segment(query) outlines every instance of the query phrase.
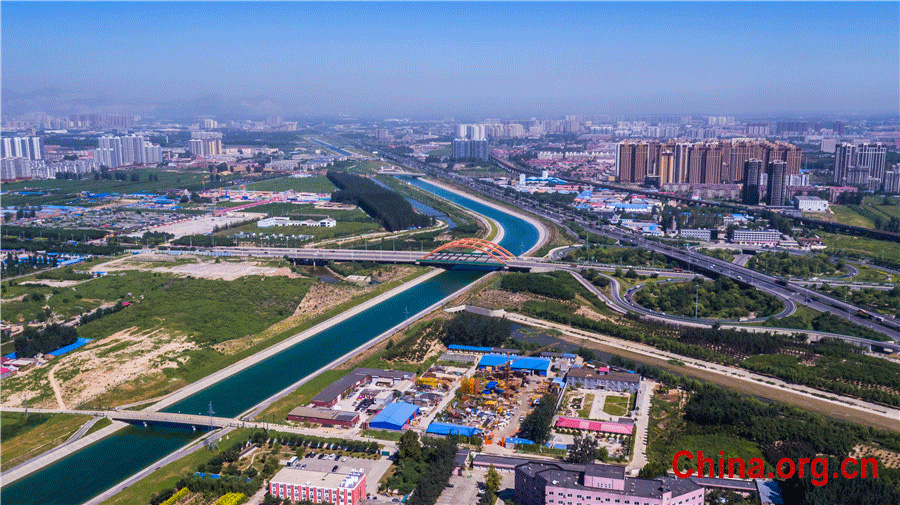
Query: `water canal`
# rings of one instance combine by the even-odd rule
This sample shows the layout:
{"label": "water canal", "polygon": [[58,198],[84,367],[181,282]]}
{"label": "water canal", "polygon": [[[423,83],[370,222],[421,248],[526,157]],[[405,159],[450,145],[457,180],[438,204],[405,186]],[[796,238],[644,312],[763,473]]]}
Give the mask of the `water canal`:
{"label": "water canal", "polygon": [[[481,277],[484,272],[462,271],[447,271],[398,294],[279,353],[201,391],[165,409],[169,412],[198,413],[205,415],[211,401],[217,416],[236,416],[279,391],[305,377],[357,347],[375,338],[380,334]],[[128,427],[1,489],[0,502],[14,505],[63,504],[82,503],[199,436],[200,432],[156,427]],[[533,246],[539,238],[539,232],[534,226],[517,217],[422,181],[410,180],[412,184],[499,222],[506,231],[500,245],[515,254],[520,254]]]}

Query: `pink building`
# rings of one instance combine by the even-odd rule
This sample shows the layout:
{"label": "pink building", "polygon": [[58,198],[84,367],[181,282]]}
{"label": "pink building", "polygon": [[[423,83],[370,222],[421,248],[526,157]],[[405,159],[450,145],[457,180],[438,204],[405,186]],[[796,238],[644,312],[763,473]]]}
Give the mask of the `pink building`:
{"label": "pink building", "polygon": [[292,468],[288,467],[281,470],[272,477],[269,483],[269,493],[282,499],[288,498],[293,502],[308,500],[313,503],[329,502],[338,505],[355,505],[366,497],[366,475],[363,469],[338,470],[331,472]]}
{"label": "pink building", "polygon": [[631,435],[633,432],[633,420],[631,423],[615,422],[605,422],[586,419],[560,416],[557,421],[556,428],[567,428],[616,434]]}
{"label": "pink building", "polygon": [[522,505],[571,505],[594,504],[643,505],[703,505],[705,497],[705,489],[689,479],[677,479],[673,477],[662,477],[654,479],[626,478],[624,467],[594,464],[582,465],[552,462],[533,461],[515,466],[515,502]]}

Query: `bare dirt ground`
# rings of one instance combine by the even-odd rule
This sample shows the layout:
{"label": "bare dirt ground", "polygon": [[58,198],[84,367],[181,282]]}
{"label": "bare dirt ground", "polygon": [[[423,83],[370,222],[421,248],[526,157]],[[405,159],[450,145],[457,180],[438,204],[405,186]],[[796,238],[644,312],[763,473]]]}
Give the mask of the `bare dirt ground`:
{"label": "bare dirt ground", "polygon": [[85,282],[84,280],[61,280],[43,279],[34,280],[24,281],[19,284],[26,285],[41,285],[59,288],[69,287]]}
{"label": "bare dirt ground", "polygon": [[[129,328],[104,339],[92,342],[83,348],[94,352],[82,352],[61,356],[53,365],[54,384],[38,384],[39,387],[52,388],[56,394],[43,404],[35,404],[34,407],[57,407],[59,402],[69,406],[75,406],[95,398],[125,383],[144,375],[159,373],[166,368],[178,366],[178,361],[184,352],[196,347],[186,337],[168,335],[159,330],[139,332],[134,328]],[[3,399],[3,406],[20,406],[24,398],[35,396],[33,391],[16,391]]]}
{"label": "bare dirt ground", "polygon": [[900,453],[895,452],[867,445],[856,445],[848,456],[855,458],[870,457],[875,457],[879,460],[879,464],[884,467],[891,468],[900,468]]}
{"label": "bare dirt ground", "polygon": [[576,316],[577,315],[583,316],[594,321],[606,319],[610,319],[609,318],[589,309],[584,306],[580,306],[575,312]]}
{"label": "bare dirt ground", "polygon": [[[91,271],[114,271],[137,270],[191,276],[199,278],[231,280],[250,275],[300,277],[286,267],[274,267],[259,261],[249,260],[234,261],[230,260],[217,262],[213,258],[189,256],[181,256],[175,257],[163,254],[141,254],[108,262],[94,267]],[[187,263],[179,260],[191,260]]]}
{"label": "bare dirt ground", "polygon": [[475,300],[475,304],[482,307],[494,310],[499,309],[520,307],[526,301],[540,299],[537,297],[524,293],[513,293],[496,289],[485,289],[478,294]]}
{"label": "bare dirt ground", "polygon": [[[313,318],[337,306],[373,290],[376,286],[360,286],[348,283],[340,283],[334,284],[323,282],[315,282],[310,287],[306,295],[291,316],[274,324],[262,332],[217,344],[214,348],[218,351],[227,354],[235,353],[261,342],[300,324],[307,319]],[[372,277],[381,282],[386,282],[405,277],[414,271],[416,267],[404,266],[388,266],[375,273]],[[277,270],[287,270],[291,275],[297,276],[287,268]]]}
{"label": "bare dirt ground", "polygon": [[[216,227],[220,228],[236,223],[266,217],[265,213],[241,212],[229,212],[225,214],[214,216],[210,215],[206,215],[177,222],[168,224],[154,228],[150,231],[174,234],[176,239],[188,235],[208,234],[213,232]],[[144,230],[141,231],[133,235],[142,235]]]}

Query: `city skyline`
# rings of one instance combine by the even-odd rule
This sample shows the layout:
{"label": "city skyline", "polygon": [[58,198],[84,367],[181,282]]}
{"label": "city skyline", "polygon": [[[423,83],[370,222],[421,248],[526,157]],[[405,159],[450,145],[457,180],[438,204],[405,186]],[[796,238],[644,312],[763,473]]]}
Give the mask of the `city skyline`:
{"label": "city skyline", "polygon": [[6,115],[100,111],[176,117],[203,115],[367,116],[466,117],[579,114],[717,113],[729,114],[895,114],[900,97],[900,57],[897,3],[625,3],[575,4],[487,3],[372,4],[316,3],[256,4],[238,3],[4,3],[2,23],[3,107]]}

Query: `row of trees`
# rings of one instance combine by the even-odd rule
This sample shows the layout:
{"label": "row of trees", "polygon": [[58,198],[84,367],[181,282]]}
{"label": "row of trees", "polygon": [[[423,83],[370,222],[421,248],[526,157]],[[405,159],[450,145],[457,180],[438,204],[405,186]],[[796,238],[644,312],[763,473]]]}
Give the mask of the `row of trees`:
{"label": "row of trees", "polygon": [[406,430],[398,442],[398,451],[395,458],[396,471],[384,482],[383,487],[387,490],[396,490],[402,494],[413,493],[408,503],[421,505],[425,504],[432,505],[444,489],[455,466],[455,458],[457,451],[456,441],[451,438],[439,439],[427,438],[420,441],[416,431]]}
{"label": "row of trees", "polygon": [[837,298],[841,298],[857,306],[862,306],[876,311],[900,315],[900,286],[896,286],[889,291],[871,288],[852,289],[847,286],[830,287],[823,285],[821,290],[827,294]]}
{"label": "row of trees", "polygon": [[549,393],[541,397],[537,406],[526,416],[521,425],[520,430],[521,437],[533,441],[538,444],[546,443],[550,439],[552,421],[555,414],[557,398],[555,395]]}
{"label": "row of trees", "polygon": [[200,247],[228,246],[232,246],[236,245],[234,239],[227,237],[211,235],[186,235],[181,237],[180,237],[172,242],[173,245]]}
{"label": "row of trees", "polygon": [[79,319],[79,324],[83,325],[106,316],[120,311],[124,309],[125,305],[120,301],[114,306],[106,308],[99,308],[93,312],[81,315]]}
{"label": "row of trees", "polygon": [[434,222],[433,218],[415,212],[411,204],[397,193],[379,185],[369,179],[345,172],[328,171],[327,176],[339,189],[332,194],[332,200],[337,202],[354,203],[379,222],[390,231],[397,231],[417,227],[430,226]]}
{"label": "row of trees", "polygon": [[57,267],[57,260],[56,256],[40,255],[28,255],[22,256],[8,252],[4,261],[0,266],[2,266],[2,275],[6,277],[22,275],[38,270]]}
{"label": "row of trees", "polygon": [[32,357],[38,354],[44,354],[74,343],[78,337],[78,332],[74,327],[61,325],[55,323],[39,330],[33,327],[26,326],[22,334],[17,337],[14,342],[15,350],[18,357],[23,358]]}
{"label": "row of trees", "polygon": [[408,505],[434,505],[445,488],[456,465],[457,444],[453,439],[447,439],[427,439],[422,448],[428,478],[421,478],[408,501]]}

